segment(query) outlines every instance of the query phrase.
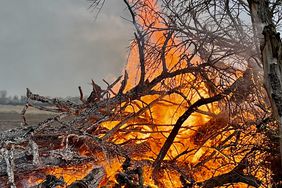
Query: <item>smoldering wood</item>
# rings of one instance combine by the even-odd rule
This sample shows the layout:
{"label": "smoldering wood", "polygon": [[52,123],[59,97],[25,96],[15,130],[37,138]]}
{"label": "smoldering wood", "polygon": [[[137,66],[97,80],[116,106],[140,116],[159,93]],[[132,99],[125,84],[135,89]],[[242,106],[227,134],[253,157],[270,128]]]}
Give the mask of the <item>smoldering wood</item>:
{"label": "smoldering wood", "polygon": [[130,158],[126,158],[122,165],[122,171],[116,174],[116,180],[117,182],[116,187],[128,186],[134,188],[145,188],[144,184],[143,171],[141,167],[140,166],[136,167],[132,167],[131,160]]}
{"label": "smoldering wood", "polygon": [[[69,137],[75,136],[84,138],[88,137],[87,142],[89,142],[89,138],[93,143],[99,144],[110,153],[128,158],[129,153],[119,146],[109,143],[90,134],[81,130],[75,128],[75,126],[67,126],[69,125],[74,125],[70,123],[62,124],[58,121],[57,123],[56,118],[52,118],[37,125],[28,126],[6,131],[0,134],[1,141],[2,147],[7,147],[14,146],[16,155],[15,160],[16,167],[13,171],[16,175],[16,181],[19,177],[23,177],[22,174],[29,173],[31,174],[47,167],[48,166],[63,166],[79,164],[91,161],[91,158],[85,159],[80,157],[75,149],[68,150],[68,141]],[[1,172],[3,187],[5,184],[6,170],[6,163],[2,161],[1,167],[4,171]],[[43,101],[56,101],[56,105],[61,106],[63,101],[59,102],[56,100],[45,100]],[[34,96],[42,101],[42,97],[38,95],[32,95],[30,91],[29,96]],[[47,175],[41,174],[41,176],[46,178]],[[229,93],[224,92],[223,97]],[[51,126],[55,121],[56,125]],[[52,134],[48,134],[51,130]],[[80,183],[83,184],[84,180]],[[75,110],[71,110],[72,113]],[[87,127],[87,124],[83,125]],[[50,142],[53,145],[49,145]]]}
{"label": "smoldering wood", "polygon": [[67,185],[67,181],[66,183],[63,178],[58,179],[55,176],[49,175],[46,176],[45,181],[44,181],[38,185],[31,187],[34,188],[42,188],[55,187],[56,185],[63,186],[67,188],[93,188],[98,187],[101,180],[104,177],[105,173],[103,168],[98,166],[97,167],[90,171],[88,175],[81,180],[78,180],[73,183],[69,185]]}
{"label": "smoldering wood", "polygon": [[[74,150],[79,148],[68,149],[70,137],[86,137],[100,146],[91,149],[97,149],[104,152],[106,150],[115,155],[126,156],[126,152],[121,148],[110,143],[104,142],[98,138],[96,138],[86,132],[79,131],[78,129],[74,129],[66,123],[59,122],[60,117],[67,115],[63,113],[51,118],[50,118],[36,125],[32,125],[24,127],[21,127],[3,132],[0,133],[1,143],[1,147],[6,148],[16,148],[12,150],[15,154],[12,162],[10,159],[12,155],[7,152],[7,149],[3,154],[5,160],[1,160],[0,167],[1,187],[6,187],[9,181],[11,185],[15,184],[14,179],[18,180],[26,178],[25,174],[32,174],[37,173],[43,178],[47,177],[41,170],[49,167],[65,166],[81,164],[93,161],[93,158],[86,158],[80,157],[78,153]],[[87,175],[85,180],[79,180],[82,182],[76,182],[73,186],[83,183],[90,184],[90,187],[96,187],[105,173],[100,170],[98,171],[93,171]],[[64,112],[66,109],[66,105],[69,108],[74,107],[74,105],[60,101],[46,98],[38,95],[33,95],[28,89],[28,96],[39,101],[55,103],[58,108],[61,108],[64,103]],[[23,187],[27,186],[18,183],[16,187]],[[57,124],[52,127],[55,122]],[[14,163],[16,165],[10,165]]]}
{"label": "smoldering wood", "polygon": [[84,179],[83,177],[83,179],[76,182],[75,182],[68,187],[71,188],[75,188],[79,183],[84,184],[90,188],[98,187],[101,180],[104,176],[105,174],[104,169],[101,167],[93,169]]}

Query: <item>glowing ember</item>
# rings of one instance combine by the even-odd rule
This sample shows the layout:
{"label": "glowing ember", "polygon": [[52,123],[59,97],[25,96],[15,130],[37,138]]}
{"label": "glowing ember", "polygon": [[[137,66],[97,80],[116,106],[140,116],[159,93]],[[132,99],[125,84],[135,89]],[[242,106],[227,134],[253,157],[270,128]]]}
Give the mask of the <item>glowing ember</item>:
{"label": "glowing ember", "polygon": [[49,175],[52,175],[59,179],[61,178],[69,185],[78,180],[80,180],[82,179],[93,170],[94,164],[92,163],[88,163],[90,164],[84,164],[76,166],[64,167],[53,167],[46,170],[45,173]]}

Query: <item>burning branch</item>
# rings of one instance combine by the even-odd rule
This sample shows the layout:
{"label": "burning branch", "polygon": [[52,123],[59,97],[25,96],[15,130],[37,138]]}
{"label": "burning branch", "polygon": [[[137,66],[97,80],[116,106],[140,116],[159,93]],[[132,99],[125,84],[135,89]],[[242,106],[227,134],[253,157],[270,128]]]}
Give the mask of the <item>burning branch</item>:
{"label": "burning branch", "polygon": [[124,0],[124,2],[126,5],[130,13],[132,18],[132,22],[135,27],[137,33],[134,33],[135,38],[137,43],[139,55],[139,59],[140,63],[141,73],[139,83],[138,85],[142,87],[145,81],[145,74],[146,76],[145,67],[145,51],[144,53],[145,47],[145,38],[144,40],[145,35],[143,34],[139,28],[138,24],[135,17],[135,14],[127,0]]}
{"label": "burning branch", "polygon": [[239,79],[228,88],[221,93],[212,97],[208,98],[202,98],[197,101],[193,104],[185,111],[183,115],[181,115],[175,124],[172,130],[161,149],[154,163],[154,170],[153,174],[157,174],[157,173],[159,170],[161,163],[165,156],[166,156],[167,152],[173,143],[175,138],[178,134],[180,129],[183,124],[191,114],[195,112],[200,106],[215,102],[220,100],[227,96],[237,87],[241,80]]}
{"label": "burning branch", "polygon": [[262,182],[259,179],[252,175],[248,175],[244,174],[243,170],[247,168],[248,168],[248,158],[250,153],[256,150],[254,147],[239,163],[232,171],[222,175],[214,177],[201,183],[200,184],[205,188],[210,188],[215,187],[222,186],[226,184],[242,182],[254,187],[260,187]]}

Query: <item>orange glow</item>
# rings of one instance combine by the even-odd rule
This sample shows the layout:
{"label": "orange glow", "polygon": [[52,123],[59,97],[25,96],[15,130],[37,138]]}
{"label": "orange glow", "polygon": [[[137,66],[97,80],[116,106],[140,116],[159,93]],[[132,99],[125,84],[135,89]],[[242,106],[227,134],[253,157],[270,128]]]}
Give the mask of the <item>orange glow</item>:
{"label": "orange glow", "polygon": [[[127,114],[137,113],[145,106],[149,104],[150,108],[124,123],[119,129],[108,141],[117,145],[121,145],[130,141],[137,147],[145,145],[147,148],[137,154],[132,154],[131,159],[137,161],[142,160],[149,163],[153,163],[178,119],[185,112],[189,106],[202,98],[206,98],[210,97],[210,92],[206,84],[195,75],[191,73],[187,73],[165,80],[154,87],[154,91],[167,91],[177,88],[177,91],[185,95],[185,99],[179,93],[163,94],[165,95],[158,94],[143,96],[138,100],[130,101],[130,105],[125,103],[120,104],[121,107],[127,105],[123,112]],[[242,160],[247,150],[230,157],[228,156],[233,152],[229,149],[221,150],[217,144],[226,140],[230,135],[235,134],[234,130],[225,129],[228,124],[229,111],[218,102],[202,106],[195,112],[183,123],[181,128],[172,145],[166,155],[163,161],[173,161],[174,164],[179,164],[183,172],[190,175],[196,182],[201,182],[215,176],[230,172],[236,166],[236,162]],[[65,182],[69,185],[75,181],[83,178],[90,172],[94,165],[103,166],[106,174],[100,186],[116,183],[115,176],[117,173],[122,171],[122,164],[125,158],[109,157],[101,151],[95,152],[86,147],[81,147],[80,153],[86,156],[95,158],[95,163],[84,164],[80,166],[64,167],[56,167],[45,170],[46,174],[54,175],[58,178],[63,177]],[[162,169],[158,175],[158,184],[153,180],[152,167],[146,164],[142,166],[144,179],[144,184],[153,187],[183,187],[180,180],[180,174],[171,168]],[[189,65],[181,58],[183,54],[189,55],[188,50],[174,47],[168,50],[165,57],[168,73],[189,66],[195,66],[201,64],[202,59],[198,56],[193,57]],[[139,53],[137,45],[132,44],[128,62],[125,68],[128,73],[129,80],[124,92],[128,91],[138,84],[140,77]],[[143,0],[148,7],[139,11],[137,21],[140,25],[145,27],[149,25],[152,27],[160,28],[164,27],[161,20],[153,10],[158,10],[158,6],[155,0]],[[145,80],[152,80],[161,74],[163,70],[162,63],[160,58],[146,58],[146,76]],[[150,35],[149,42],[161,48],[166,39],[167,31],[155,31]],[[117,126],[121,121],[117,120],[113,121],[109,120],[100,124],[103,130],[111,130]],[[259,139],[249,140],[250,136],[242,132],[239,137],[244,143],[255,144]],[[168,42],[167,46],[177,45],[180,42],[172,36]],[[244,118],[255,119],[253,114],[247,112],[243,113]],[[237,184],[232,187],[248,187],[243,184]],[[225,142],[228,143],[235,142],[234,137]],[[98,135],[102,140],[106,133],[102,133]],[[251,126],[247,129],[253,130],[256,128]],[[242,76],[241,72],[237,72],[238,76]],[[125,148],[129,151],[133,148]],[[216,131],[221,132],[215,135]],[[115,91],[119,91],[116,86]]]}
{"label": "orange glow", "polygon": [[[193,169],[193,167],[205,160],[205,157],[211,155],[219,155],[219,160],[209,160],[204,164],[211,170],[207,170],[205,167],[194,170],[193,175],[194,180],[200,182],[215,176],[230,172],[235,166],[233,158],[238,163],[246,153],[246,151],[241,153],[232,158],[227,157],[232,152],[226,149],[222,153],[212,147],[216,144],[228,138],[235,131],[231,130],[213,138],[212,133],[225,128],[228,124],[228,116],[227,111],[219,107],[217,102],[200,107],[198,112],[193,113],[184,123],[166,156],[163,160],[170,160],[177,158],[175,161],[186,165]],[[156,102],[150,108],[150,112],[142,113],[142,119],[133,119],[124,124],[120,129],[123,130],[130,126],[139,130],[136,132],[119,132],[110,140],[115,143],[119,144],[136,139],[135,144],[139,144],[145,142],[150,145],[150,150],[132,158],[136,160],[150,160],[155,159],[177,120],[187,109],[187,107],[201,98],[206,98],[210,96],[209,91],[204,82],[199,82],[196,88],[192,88],[190,83],[194,83],[198,78],[192,74],[188,73],[165,80],[164,84],[167,85],[168,89],[179,86],[183,86],[178,89],[188,98],[189,104],[185,101],[182,96],[175,94],[165,95],[160,102]],[[127,86],[124,92],[128,91],[138,84],[140,77],[139,54],[136,43],[131,49],[129,59],[126,68],[129,77]],[[159,10],[156,1],[152,0],[145,0],[144,3],[148,6],[137,13],[144,19],[137,19],[140,26],[149,26],[159,28],[165,27],[161,22],[161,20],[152,10]],[[165,58],[168,71],[174,71],[176,66],[179,69],[187,67],[187,63],[181,60],[181,55],[189,53],[183,49],[171,48],[166,54]],[[161,187],[183,187],[179,179],[180,175],[172,170],[165,170],[159,174],[158,179],[162,185]],[[152,80],[162,73],[162,63],[159,57],[155,59],[146,59],[146,79]],[[141,100],[131,102],[131,105],[124,110],[130,113],[134,112],[137,113],[143,103],[148,104],[152,103],[160,97],[160,95],[141,96]],[[166,31],[154,31],[150,36],[150,43],[154,44],[161,47],[165,41]],[[144,166],[144,177],[146,185],[156,186],[152,178],[152,169]],[[110,130],[120,122],[109,122],[101,124],[106,128]],[[194,56],[190,63],[195,66],[201,63],[201,58],[198,56]],[[168,42],[168,46],[173,44],[176,45],[179,41],[173,37]],[[188,149],[193,150],[187,155],[177,156],[181,153]],[[164,89],[162,85],[158,85],[153,89],[158,90]],[[242,76],[242,71],[237,71],[237,78]],[[240,183],[236,187],[246,187],[244,184]],[[243,132],[240,138],[247,137]],[[257,140],[252,140],[249,144],[257,142]],[[246,113],[249,119],[253,116]],[[206,115],[201,112],[205,112],[212,115]]]}
{"label": "orange glow", "polygon": [[45,173],[49,175],[53,175],[57,177],[58,179],[63,178],[64,182],[66,182],[68,186],[69,185],[78,180],[79,180],[83,179],[86,175],[90,173],[91,170],[93,170],[94,164],[92,163],[78,165],[77,166],[61,167],[54,167],[46,169]]}
{"label": "orange glow", "polygon": [[[133,159],[143,159],[150,160],[156,157],[178,118],[186,111],[188,104],[184,101],[182,97],[177,94],[171,94],[163,97],[161,102],[157,102],[152,105],[150,109],[150,114],[142,114],[143,120],[134,119],[120,127],[124,129],[131,124],[140,132],[123,133],[118,133],[111,139],[114,143],[119,144],[131,139],[137,139],[136,144],[146,141],[150,147],[150,151],[148,151],[141,156],[137,156]],[[185,122],[176,138],[174,143],[164,160],[170,159],[175,157],[189,147],[194,148],[198,146],[193,142],[193,137],[196,131],[203,125],[210,121],[212,117],[198,113],[193,113]],[[175,87],[183,85],[186,87],[181,88],[181,92],[186,94],[188,100],[193,103],[203,97],[209,97],[208,91],[203,82],[197,87],[197,92],[191,93],[189,82],[194,82],[197,78],[191,74],[185,74],[181,76],[177,76],[172,79],[167,79],[166,84],[170,87]],[[138,83],[140,76],[138,48],[135,44],[131,49],[128,63],[126,67],[129,77],[127,86],[125,92],[131,89]],[[157,28],[162,28],[163,26],[160,19],[150,10],[157,10],[158,8],[154,0],[144,1],[148,7],[146,10],[142,10],[137,14],[146,19],[138,19],[139,24],[144,25],[150,25]],[[168,70],[174,70],[175,65],[179,68],[184,68],[188,65],[180,59],[182,54],[185,53],[183,49],[170,49],[166,54],[166,65]],[[162,65],[160,59],[153,59],[146,62],[146,79],[152,80],[162,73]],[[168,187],[182,187],[181,183],[179,179],[179,174],[172,171],[165,171],[159,178],[160,182]],[[166,31],[159,31],[151,33],[150,42],[161,47],[165,41]],[[193,156],[189,156],[185,161],[195,165],[200,159],[209,149],[201,148],[195,152]],[[215,103],[200,107],[200,111],[209,111],[215,114],[220,114],[220,110]],[[140,101],[135,101],[124,110],[127,112],[137,112],[142,104]],[[151,169],[145,168],[144,178],[147,185],[154,185],[152,178]],[[141,100],[148,105],[161,96],[155,95],[142,97]],[[106,122],[101,125],[110,130],[120,122]],[[147,122],[151,120],[157,125],[168,125],[162,126],[142,125],[142,121]],[[190,62],[195,65],[202,61],[197,55]],[[178,43],[173,37],[167,42],[169,47],[173,43]],[[202,179],[199,176],[198,180],[203,180],[208,175],[203,175]],[[155,89],[158,90],[160,86],[159,84]],[[212,144],[207,142],[206,147]],[[216,167],[218,164],[210,164]],[[140,131],[147,132],[141,134]],[[135,123],[139,125],[134,126]]]}

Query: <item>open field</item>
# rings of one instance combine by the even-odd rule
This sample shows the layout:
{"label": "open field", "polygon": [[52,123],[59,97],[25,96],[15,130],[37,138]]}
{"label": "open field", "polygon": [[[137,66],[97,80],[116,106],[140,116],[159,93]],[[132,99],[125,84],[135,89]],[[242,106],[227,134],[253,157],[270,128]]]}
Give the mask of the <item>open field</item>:
{"label": "open field", "polygon": [[[22,118],[20,114],[23,108],[23,106],[1,105],[0,105],[0,131],[2,131],[17,127],[22,123]],[[53,115],[50,113],[48,113],[31,108],[27,110],[26,117],[27,121],[29,124],[33,124],[38,123]]]}

